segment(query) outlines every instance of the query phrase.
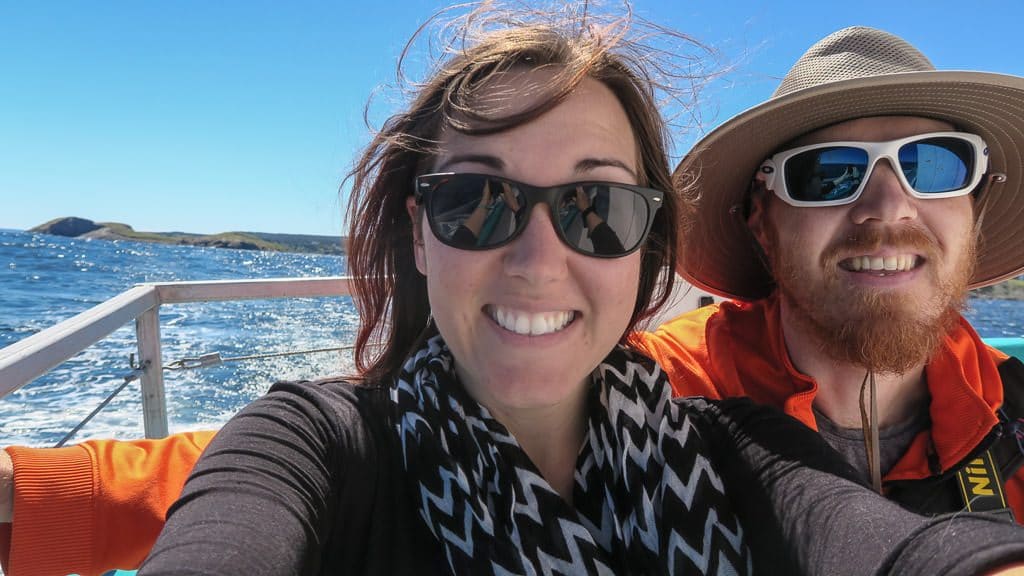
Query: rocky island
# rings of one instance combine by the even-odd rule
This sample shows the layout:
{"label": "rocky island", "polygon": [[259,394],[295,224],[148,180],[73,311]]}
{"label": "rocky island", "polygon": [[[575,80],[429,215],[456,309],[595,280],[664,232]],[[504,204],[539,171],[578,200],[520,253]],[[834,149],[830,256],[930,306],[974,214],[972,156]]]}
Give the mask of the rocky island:
{"label": "rocky island", "polygon": [[1013,278],[988,287],[974,289],[970,292],[971,297],[980,298],[1010,300],[1024,300],[1024,281],[1020,278]]}
{"label": "rocky island", "polygon": [[113,222],[98,222],[78,217],[61,217],[32,228],[27,231],[67,237],[119,240],[251,250],[328,254],[344,254],[345,238],[330,236],[261,233],[255,232],[228,232],[211,235],[194,234],[179,232],[143,232],[134,230],[130,225]]}
{"label": "rocky island", "polygon": [[[229,232],[212,235],[205,235],[176,232],[161,233],[136,231],[127,224],[108,222],[99,222],[77,217],[65,217],[52,220],[28,231],[68,237],[135,241],[238,249],[327,254],[343,254],[348,239],[344,237],[246,232]],[[989,287],[971,290],[970,297],[1012,300],[1024,300],[1024,279],[1014,278]]]}

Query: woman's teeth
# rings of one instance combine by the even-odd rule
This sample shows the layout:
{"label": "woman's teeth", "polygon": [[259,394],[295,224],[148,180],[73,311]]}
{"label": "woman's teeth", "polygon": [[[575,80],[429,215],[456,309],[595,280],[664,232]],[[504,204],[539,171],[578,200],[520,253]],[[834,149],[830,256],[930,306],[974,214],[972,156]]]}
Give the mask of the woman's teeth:
{"label": "woman's teeth", "polygon": [[492,306],[490,312],[492,319],[503,328],[521,335],[543,335],[559,331],[566,327],[573,319],[575,315],[572,311],[533,313],[513,310],[497,306]]}
{"label": "woman's teeth", "polygon": [[855,257],[848,259],[844,262],[846,268],[853,271],[877,272],[886,271],[905,271],[913,269],[917,263],[917,256],[912,254],[888,256],[885,257],[877,256],[874,257],[868,256]]}

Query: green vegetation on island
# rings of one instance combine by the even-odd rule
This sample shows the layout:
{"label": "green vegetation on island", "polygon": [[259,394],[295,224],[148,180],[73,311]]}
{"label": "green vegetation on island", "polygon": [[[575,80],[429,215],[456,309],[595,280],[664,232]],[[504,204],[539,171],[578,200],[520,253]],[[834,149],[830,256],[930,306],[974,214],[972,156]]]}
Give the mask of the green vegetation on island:
{"label": "green vegetation on island", "polygon": [[[65,217],[55,219],[33,228],[28,231],[68,237],[93,238],[111,240],[120,240],[252,250],[328,254],[343,254],[347,239],[343,237],[247,232],[228,232],[211,235],[204,235],[179,232],[158,233],[137,231],[127,224],[110,222],[98,222],[76,217]],[[1024,300],[1024,279],[1014,278],[995,285],[971,291],[970,296],[976,298],[1015,300]]]}
{"label": "green vegetation on island", "polygon": [[978,298],[1013,300],[1024,300],[1024,281],[1020,278],[1013,278],[988,287],[980,288],[971,291],[970,296]]}
{"label": "green vegetation on island", "polygon": [[344,237],[250,232],[229,232],[207,235],[178,232],[147,232],[137,231],[127,224],[112,222],[98,222],[76,217],[64,217],[55,219],[30,229],[29,232],[33,232],[68,237],[149,242],[178,245],[188,245],[249,250],[329,254],[344,254]]}

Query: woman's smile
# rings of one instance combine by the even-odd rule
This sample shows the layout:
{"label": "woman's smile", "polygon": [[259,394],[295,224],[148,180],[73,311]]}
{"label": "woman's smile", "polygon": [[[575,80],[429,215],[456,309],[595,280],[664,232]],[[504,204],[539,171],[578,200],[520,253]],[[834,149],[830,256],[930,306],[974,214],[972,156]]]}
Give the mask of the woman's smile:
{"label": "woman's smile", "polygon": [[485,312],[503,329],[521,335],[540,336],[559,332],[571,323],[575,317],[575,312],[571,310],[554,311],[537,313],[520,310],[499,305],[489,305],[485,307]]}

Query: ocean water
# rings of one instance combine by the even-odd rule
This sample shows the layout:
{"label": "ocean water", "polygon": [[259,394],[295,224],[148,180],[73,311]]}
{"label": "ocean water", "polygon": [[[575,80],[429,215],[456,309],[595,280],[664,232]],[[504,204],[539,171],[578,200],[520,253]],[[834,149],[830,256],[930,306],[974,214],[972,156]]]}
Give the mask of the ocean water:
{"label": "ocean water", "polygon": [[[260,252],[118,241],[82,240],[0,229],[0,348],[8,345],[77,314],[142,282],[343,275],[345,271],[344,257]],[[181,358],[219,351],[223,357],[346,345],[353,340],[357,317],[350,297],[335,297],[162,305],[160,319],[164,365]],[[129,323],[102,341],[0,401],[0,445],[21,444],[44,446],[55,444],[123,381],[123,375],[129,372],[129,355],[136,350],[134,322]],[[164,371],[171,431],[215,427],[277,380],[311,378],[352,371],[351,355],[344,351],[232,363],[200,370]],[[138,381],[131,383],[75,437],[74,441],[95,437],[142,437],[141,404]]]}
{"label": "ocean water", "polygon": [[[0,229],[0,347],[8,345],[81,312],[141,282],[343,275],[345,271],[344,257],[259,252],[127,242],[89,241]],[[161,308],[162,353],[165,365],[179,359],[216,351],[225,357],[351,344],[358,319],[350,297],[166,305]],[[0,444],[53,445],[121,383],[129,369],[129,354],[135,351],[134,323],[130,323],[107,338],[0,401]],[[351,356],[346,351],[233,363],[200,370],[164,371],[171,431],[218,426],[276,380],[319,377],[352,371]],[[95,437],[142,437],[141,404],[138,383],[134,381],[73,439],[77,441]],[[971,300],[967,315],[983,337],[1024,336],[1024,301]]]}

